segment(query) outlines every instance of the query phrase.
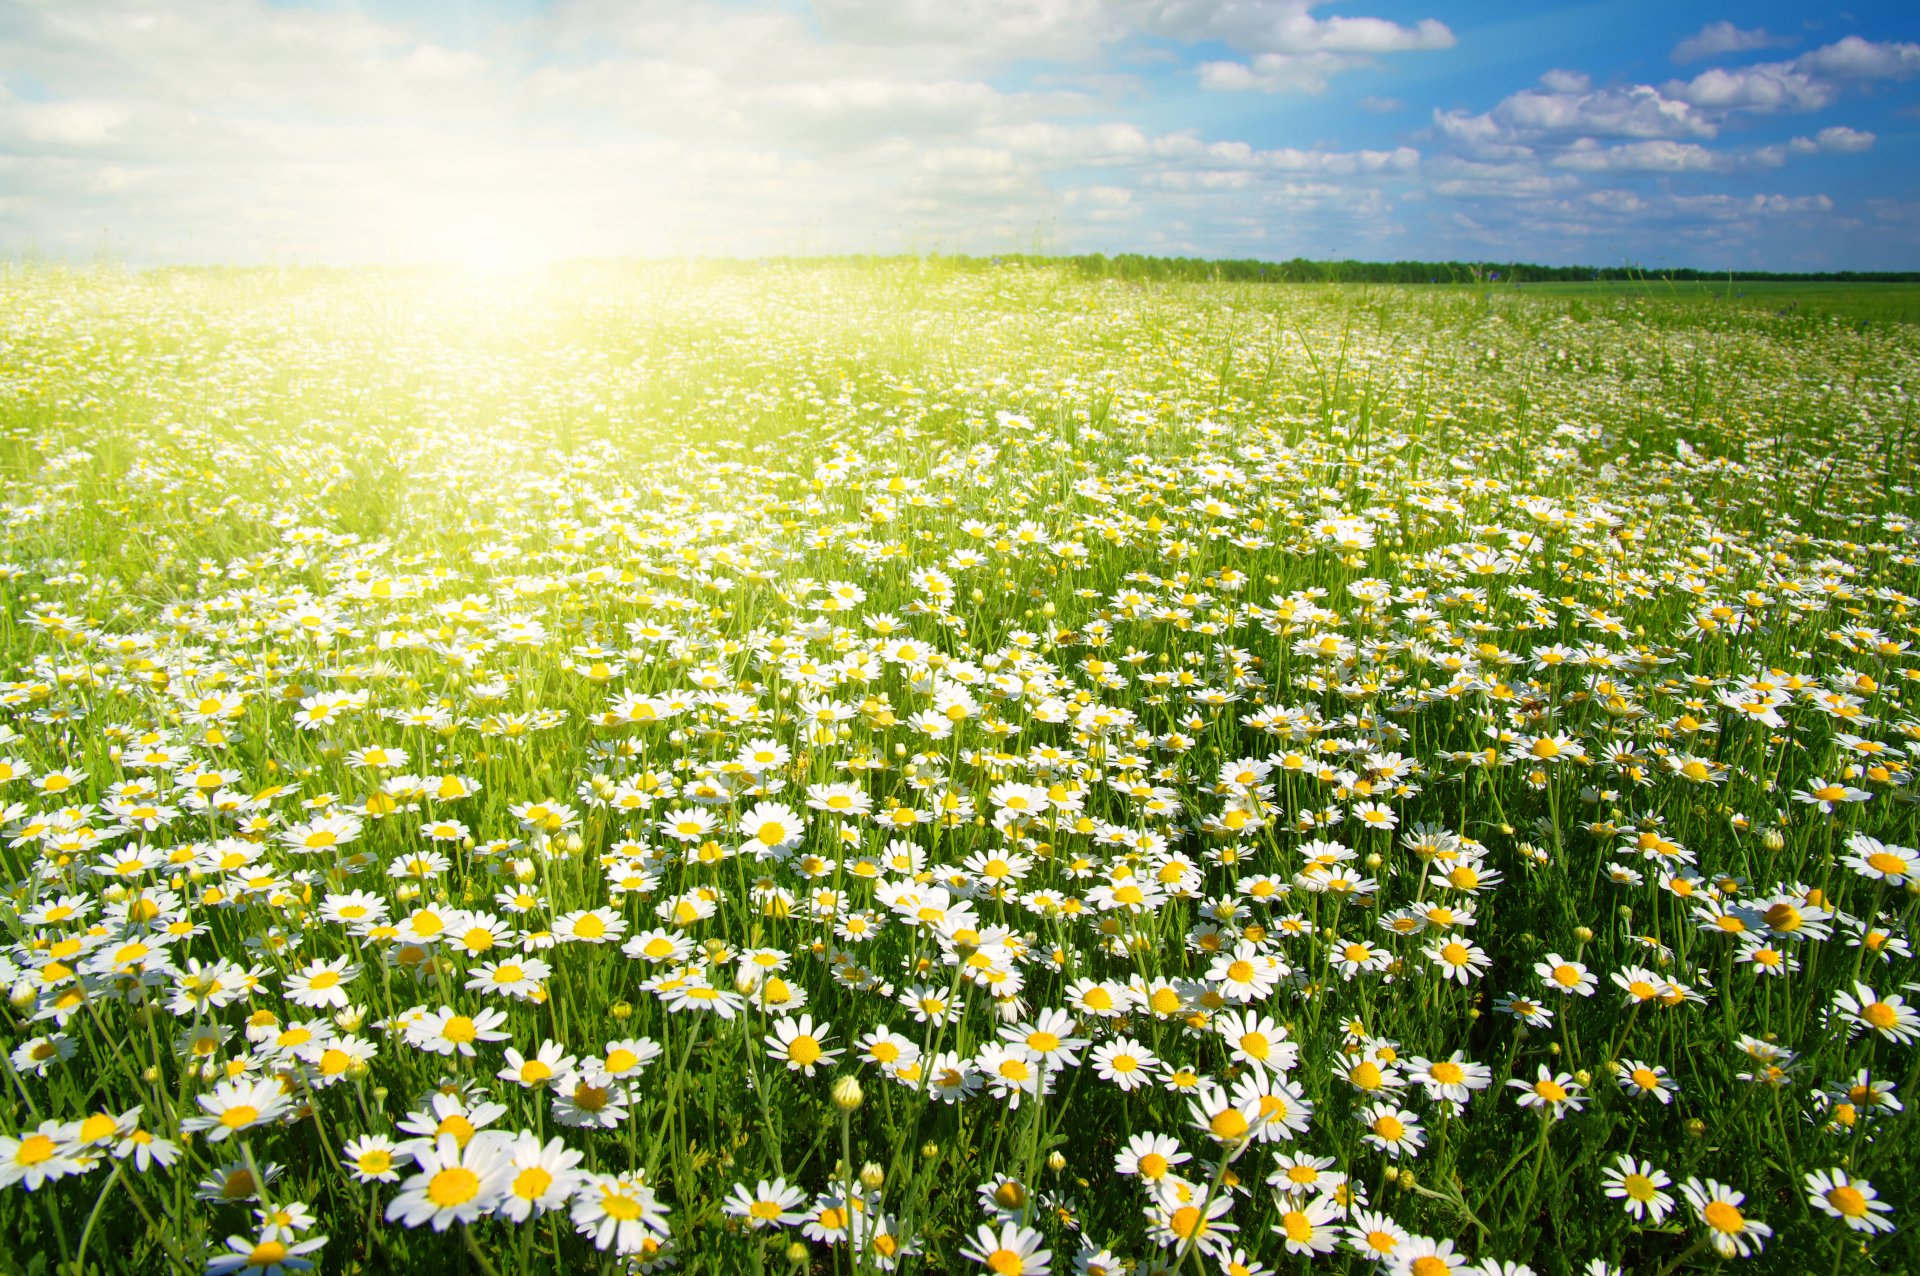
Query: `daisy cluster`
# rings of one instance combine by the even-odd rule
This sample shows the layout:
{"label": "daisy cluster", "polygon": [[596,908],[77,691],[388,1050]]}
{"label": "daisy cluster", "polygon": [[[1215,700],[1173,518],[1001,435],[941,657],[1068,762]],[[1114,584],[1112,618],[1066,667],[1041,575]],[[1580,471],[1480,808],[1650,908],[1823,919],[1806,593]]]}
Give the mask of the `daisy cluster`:
{"label": "daisy cluster", "polygon": [[577,270],[506,300],[444,280],[389,276],[7,277],[0,712],[0,1011],[9,1103],[0,1120],[0,1220],[39,1250],[162,1271],[563,1270],[598,1255],[636,1271],[820,1264],[859,1271],[1476,1273],[1682,1271],[1740,1258],[1782,1271],[1920,1262],[1902,1227],[1920,1176],[1901,1152],[1920,1055],[1911,934],[1920,895],[1912,402],[1920,335],[1626,300],[1578,311],[1522,294],[1123,286],[1037,270],[894,266]]}

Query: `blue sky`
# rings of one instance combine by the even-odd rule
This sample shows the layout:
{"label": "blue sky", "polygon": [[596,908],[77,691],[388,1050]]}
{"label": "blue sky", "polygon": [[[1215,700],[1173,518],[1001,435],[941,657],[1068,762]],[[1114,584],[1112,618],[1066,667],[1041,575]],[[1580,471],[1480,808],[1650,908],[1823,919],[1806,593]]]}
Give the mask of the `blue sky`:
{"label": "blue sky", "polygon": [[1623,0],[1567,6],[1401,0],[613,0],[269,3],[265,0],[0,0],[0,251],[133,262],[529,261],[584,255],[1033,250],[1270,257],[1460,258],[1719,269],[1920,269],[1920,19],[1913,4],[1720,6]]}

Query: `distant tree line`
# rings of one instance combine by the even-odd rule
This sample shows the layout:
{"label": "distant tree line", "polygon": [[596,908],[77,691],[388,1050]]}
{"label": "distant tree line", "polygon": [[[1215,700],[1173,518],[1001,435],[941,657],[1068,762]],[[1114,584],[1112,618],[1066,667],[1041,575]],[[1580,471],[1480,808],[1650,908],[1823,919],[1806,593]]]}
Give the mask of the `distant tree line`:
{"label": "distant tree line", "polygon": [[1678,281],[1731,281],[1878,283],[1920,283],[1920,271],[1880,271],[1790,272],[1741,270],[1715,272],[1688,268],[1649,269],[1637,266],[1551,266],[1511,262],[1412,261],[1372,262],[1353,260],[1315,261],[1299,258],[1276,262],[1249,259],[1217,260],[1132,254],[1049,256],[1009,254],[992,257],[945,257],[941,259],[963,268],[990,268],[1009,264],[1066,267],[1088,277],[1138,280],[1316,282],[1414,284]]}

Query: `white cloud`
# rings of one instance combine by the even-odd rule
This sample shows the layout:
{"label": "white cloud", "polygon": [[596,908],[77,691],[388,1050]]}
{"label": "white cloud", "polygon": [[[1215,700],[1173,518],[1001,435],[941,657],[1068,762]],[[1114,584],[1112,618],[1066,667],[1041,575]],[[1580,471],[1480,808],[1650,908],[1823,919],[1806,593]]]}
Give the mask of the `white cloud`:
{"label": "white cloud", "polygon": [[1586,73],[1562,69],[1552,69],[1540,76],[1541,85],[1556,94],[1585,94],[1591,87],[1591,79]]}
{"label": "white cloud", "polygon": [[1664,87],[1667,95],[1713,111],[1806,112],[1822,109],[1837,100],[1846,82],[1881,79],[1901,80],[1920,74],[1920,44],[1870,41],[1858,36],[1849,36],[1788,61],[1764,63],[1738,69],[1712,68],[1687,81],[1673,81]]}
{"label": "white cloud", "polygon": [[1814,140],[1820,150],[1843,153],[1858,153],[1871,149],[1876,140],[1876,135],[1869,131],[1856,130],[1845,126],[1832,126],[1819,131]]}
{"label": "white cloud", "polygon": [[1675,173],[1726,172],[1734,167],[1734,157],[1696,144],[1662,140],[1652,140],[1605,147],[1590,142],[1586,145],[1577,145],[1550,161],[1554,167],[1589,173],[1628,171]]}
{"label": "white cloud", "polygon": [[1787,46],[1795,43],[1794,37],[1773,36],[1764,29],[1742,30],[1729,21],[1723,20],[1705,25],[1700,31],[1676,44],[1670,56],[1674,64],[1681,65],[1724,54]]}

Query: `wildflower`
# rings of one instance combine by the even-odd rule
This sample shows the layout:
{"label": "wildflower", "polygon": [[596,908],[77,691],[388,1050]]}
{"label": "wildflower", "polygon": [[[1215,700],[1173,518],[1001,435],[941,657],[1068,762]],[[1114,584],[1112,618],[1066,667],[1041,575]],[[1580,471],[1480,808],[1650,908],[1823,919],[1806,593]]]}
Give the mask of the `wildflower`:
{"label": "wildflower", "polygon": [[219,1142],[239,1132],[278,1120],[290,1111],[290,1103],[279,1081],[269,1079],[252,1081],[243,1080],[223,1082],[210,1093],[198,1096],[197,1102],[202,1112],[181,1122],[183,1130],[196,1132],[205,1131],[208,1142]]}
{"label": "wildflower", "polygon": [[308,1271],[316,1265],[308,1256],[327,1244],[327,1236],[312,1237],[292,1243],[269,1230],[256,1239],[235,1235],[226,1239],[227,1251],[216,1253],[208,1259],[206,1270],[211,1276],[224,1276],[229,1273],[241,1273],[247,1276],[277,1276],[281,1273]]}
{"label": "wildflower", "polygon": [[1710,1178],[1705,1181],[1690,1176],[1681,1186],[1681,1192],[1708,1230],[1708,1241],[1722,1258],[1745,1257],[1762,1249],[1765,1238],[1772,1236],[1772,1229],[1763,1222],[1747,1218],[1738,1207],[1745,1199],[1745,1195]]}
{"label": "wildflower", "polygon": [[517,1223],[524,1223],[531,1217],[562,1208],[573,1196],[586,1176],[575,1168],[584,1157],[584,1153],[567,1147],[563,1140],[556,1138],[542,1144],[538,1136],[522,1130],[506,1147],[510,1176],[495,1211]]}
{"label": "wildflower", "polygon": [[1414,1113],[1390,1103],[1375,1103],[1362,1108],[1356,1115],[1366,1130],[1364,1141],[1395,1160],[1402,1156],[1416,1157],[1424,1145],[1425,1133]]}
{"label": "wildflower", "polygon": [[1648,1162],[1625,1155],[1615,1157],[1615,1163],[1602,1170],[1603,1192],[1611,1198],[1620,1200],[1624,1209],[1637,1221],[1643,1219],[1654,1225],[1661,1223],[1672,1210],[1674,1202],[1672,1195],[1664,1190],[1671,1185],[1671,1178]]}
{"label": "wildflower", "polygon": [[378,1182],[389,1183],[398,1181],[400,1167],[412,1161],[412,1154],[396,1146],[390,1138],[382,1135],[363,1135],[348,1142],[343,1148],[342,1160],[357,1181],[361,1183]]}
{"label": "wildflower", "polygon": [[474,1043],[506,1040],[508,1034],[499,1030],[507,1018],[505,1012],[491,1008],[483,1009],[470,1016],[456,1012],[450,1007],[441,1007],[408,1024],[405,1031],[408,1045],[436,1054],[450,1056],[457,1053],[469,1058],[475,1057]]}
{"label": "wildflower", "polygon": [[722,1205],[728,1215],[742,1219],[750,1229],[758,1230],[769,1227],[792,1227],[803,1221],[806,1215],[795,1208],[808,1200],[804,1192],[787,1184],[783,1177],[770,1182],[762,1178],[751,1192],[742,1184],[735,1184]]}
{"label": "wildflower", "polygon": [[1623,1091],[1633,1097],[1652,1097],[1664,1106],[1670,1104],[1679,1087],[1668,1074],[1664,1066],[1629,1059],[1621,1061],[1616,1080]]}
{"label": "wildflower", "polygon": [[578,1232],[590,1238],[597,1249],[623,1254],[641,1253],[649,1242],[664,1242],[670,1237],[666,1219],[669,1212],[637,1173],[586,1175],[572,1202],[571,1218]]}
{"label": "wildflower", "polygon": [[774,1022],[775,1033],[765,1036],[769,1057],[785,1063],[789,1069],[811,1077],[819,1066],[831,1067],[844,1051],[826,1049],[825,1043],[830,1025],[823,1022],[816,1028],[810,1015],[801,1015],[798,1020],[784,1017]]}
{"label": "wildflower", "polygon": [[1568,1073],[1554,1074],[1542,1063],[1533,1082],[1510,1078],[1506,1085],[1517,1090],[1516,1101],[1523,1107],[1538,1107],[1552,1119],[1557,1120],[1568,1110],[1579,1111],[1584,1107],[1585,1099],[1582,1086]]}
{"label": "wildflower", "polygon": [[1870,1234],[1894,1229],[1894,1223],[1884,1215],[1892,1213],[1892,1207],[1879,1199],[1872,1185],[1864,1179],[1850,1176],[1844,1169],[1835,1168],[1807,1173],[1804,1177],[1808,1199],[1813,1206],[1830,1216],[1839,1219],[1850,1229]]}
{"label": "wildflower", "polygon": [[82,1173],[87,1169],[87,1163],[74,1143],[75,1129],[67,1123],[43,1120],[35,1130],[20,1137],[0,1135],[0,1187],[20,1183],[29,1191],[36,1190],[48,1181]]}
{"label": "wildflower", "polygon": [[996,1231],[985,1224],[979,1227],[969,1243],[960,1249],[960,1255],[979,1264],[995,1276],[1049,1276],[1051,1251],[1042,1247],[1045,1238],[1039,1231],[1007,1221]]}
{"label": "wildflower", "polygon": [[1279,1201],[1279,1219],[1269,1229],[1281,1237],[1286,1253],[1313,1256],[1329,1253],[1338,1245],[1340,1237],[1334,1225],[1342,1211],[1330,1194],[1303,1198],[1290,1196]]}
{"label": "wildflower", "polygon": [[1869,985],[1856,983],[1852,992],[1837,991],[1834,996],[1834,1009],[1850,1027],[1850,1036],[1863,1031],[1869,1031],[1902,1043],[1909,1042],[1920,1036],[1920,1011],[1906,1004],[1898,994],[1890,994],[1881,999]]}
{"label": "wildflower", "polygon": [[441,1134],[432,1146],[418,1148],[413,1155],[420,1172],[407,1179],[400,1192],[388,1203],[385,1218],[412,1228],[429,1222],[435,1231],[445,1231],[452,1223],[470,1223],[496,1206],[513,1176],[506,1149],[495,1138],[472,1139],[463,1146],[452,1134]]}

